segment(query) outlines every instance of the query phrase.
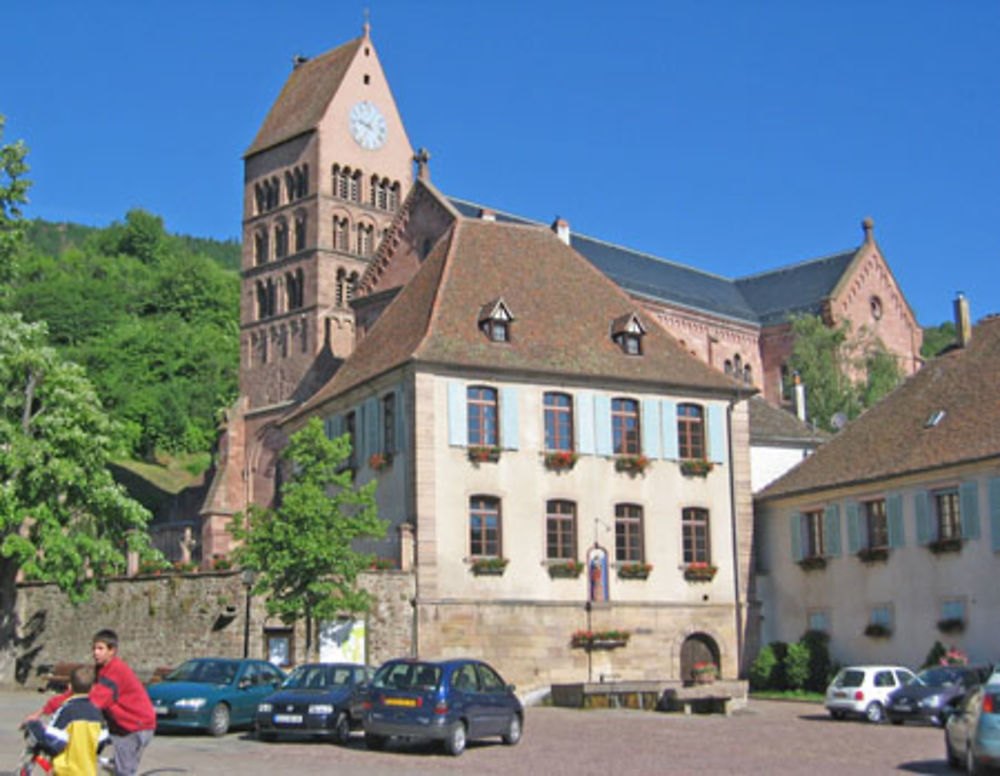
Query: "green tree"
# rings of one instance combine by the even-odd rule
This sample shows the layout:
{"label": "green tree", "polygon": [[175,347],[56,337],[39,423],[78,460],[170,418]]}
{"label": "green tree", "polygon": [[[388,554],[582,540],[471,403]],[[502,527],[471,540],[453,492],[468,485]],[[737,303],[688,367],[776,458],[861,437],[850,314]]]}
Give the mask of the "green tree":
{"label": "green tree", "polygon": [[809,668],[810,654],[809,649],[803,642],[789,643],[784,660],[784,672],[788,688],[792,690],[800,690],[804,688],[809,677]]}
{"label": "green tree", "polygon": [[935,327],[928,327],[923,330],[923,340],[920,354],[926,359],[933,358],[946,348],[956,343],[956,330],[953,321],[947,321]]}
{"label": "green tree", "polygon": [[0,681],[10,681],[16,656],[15,579],[21,570],[29,578],[56,583],[75,602],[82,600],[109,574],[124,569],[126,549],[147,550],[145,530],[148,513],[115,483],[106,465],[116,449],[117,429],[104,412],[97,396],[80,367],[63,360],[47,342],[45,325],[25,323],[18,314],[0,314],[0,390],[3,396],[0,417]]}
{"label": "green tree", "polygon": [[27,192],[31,182],[23,178],[29,169],[25,159],[28,150],[21,140],[11,144],[3,144],[3,132],[6,119],[0,114],[0,301],[6,296],[7,285],[11,280],[14,271],[16,254],[22,243],[24,228],[20,206],[27,202]]}
{"label": "green tree", "polygon": [[773,689],[773,678],[778,662],[774,649],[771,645],[765,645],[758,652],[749,669],[749,678],[751,689],[758,690]]}
{"label": "green tree", "polygon": [[306,625],[306,653],[313,652],[313,623],[343,614],[366,611],[370,595],[357,587],[357,574],[372,564],[373,556],[353,550],[354,540],[383,538],[386,524],[378,518],[374,494],[377,481],[355,488],[351,470],[344,467],[352,449],[347,435],[329,440],[318,417],[313,419],[290,439],[281,456],[290,475],[280,494],[280,506],[266,510],[252,505],[246,515],[237,514],[232,521],[232,535],[241,543],[234,555],[237,562],[259,572],[252,592],[267,595],[267,611],[290,623],[304,617]]}

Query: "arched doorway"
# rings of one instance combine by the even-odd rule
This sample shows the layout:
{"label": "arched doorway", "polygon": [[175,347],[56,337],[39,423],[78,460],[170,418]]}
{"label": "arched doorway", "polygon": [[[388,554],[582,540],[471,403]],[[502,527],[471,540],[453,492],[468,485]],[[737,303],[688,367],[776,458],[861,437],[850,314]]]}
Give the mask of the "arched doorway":
{"label": "arched doorway", "polygon": [[680,677],[686,683],[694,683],[694,665],[702,663],[711,663],[718,666],[720,661],[720,655],[718,646],[712,637],[704,633],[698,632],[688,636],[682,644],[680,655]]}

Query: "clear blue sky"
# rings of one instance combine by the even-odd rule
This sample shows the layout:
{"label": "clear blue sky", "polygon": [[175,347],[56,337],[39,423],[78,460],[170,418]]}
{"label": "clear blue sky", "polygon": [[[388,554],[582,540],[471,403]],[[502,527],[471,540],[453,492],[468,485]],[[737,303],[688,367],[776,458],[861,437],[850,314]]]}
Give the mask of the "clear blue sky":
{"label": "clear blue sky", "polygon": [[958,289],[969,295],[974,319],[1000,308],[1000,0],[719,0],[603,2],[342,0],[90,2],[42,1],[12,3],[3,13],[1,112],[9,118],[4,140],[24,139],[30,148],[31,216],[106,226],[137,205],[162,216],[171,232],[226,238],[240,235],[242,156],[290,71],[292,54],[316,55],[360,34],[365,4],[370,6],[373,36],[413,145],[430,148],[432,179],[443,192],[547,222],[561,214],[573,229],[732,278],[840,251],[860,243],[862,216],[873,216],[878,240],[921,325],[951,319],[951,301]]}

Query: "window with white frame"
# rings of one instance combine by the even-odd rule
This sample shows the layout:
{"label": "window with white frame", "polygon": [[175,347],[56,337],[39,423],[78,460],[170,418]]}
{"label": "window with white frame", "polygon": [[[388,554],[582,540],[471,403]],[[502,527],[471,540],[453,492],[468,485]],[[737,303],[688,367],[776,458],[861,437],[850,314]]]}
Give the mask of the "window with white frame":
{"label": "window with white frame", "polygon": [[881,549],[889,547],[889,533],[885,499],[877,499],[863,503],[865,522],[865,540],[867,549]]}
{"label": "window with white frame", "polygon": [[959,494],[957,489],[951,488],[932,492],[932,500],[937,530],[937,537],[942,540],[962,538],[962,533]]}
{"label": "window with white frame", "polygon": [[822,510],[817,510],[802,513],[802,530],[801,534],[803,558],[816,558],[823,557],[825,552],[824,533],[824,514]]}
{"label": "window with white frame", "polygon": [[495,557],[501,557],[501,529],[500,500],[494,497],[481,495],[470,497],[469,526],[469,551],[471,556],[476,558]]}

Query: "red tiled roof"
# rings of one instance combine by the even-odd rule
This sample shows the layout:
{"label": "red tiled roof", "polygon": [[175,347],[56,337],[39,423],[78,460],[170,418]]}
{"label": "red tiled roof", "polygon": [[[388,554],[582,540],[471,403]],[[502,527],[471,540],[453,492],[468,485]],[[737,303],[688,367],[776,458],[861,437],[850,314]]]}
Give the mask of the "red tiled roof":
{"label": "red tiled roof", "polygon": [[264,121],[256,137],[243,156],[247,157],[301,134],[315,129],[340,84],[364,37],[360,37],[300,65],[291,74]]}
{"label": "red tiled roof", "polygon": [[[611,338],[612,321],[634,311],[642,321],[644,315],[628,295],[546,228],[458,219],[328,384],[289,417],[296,417],[327,400],[410,360],[482,371],[505,370],[569,377],[637,381],[676,389],[734,394],[744,387],[690,355],[661,327],[646,320],[641,356],[627,356]],[[514,318],[509,343],[491,342],[479,328],[478,317],[484,304],[501,296]]]}
{"label": "red tiled roof", "polygon": [[[943,466],[1000,457],[1000,316],[991,316],[977,325],[967,346],[950,350],[932,360],[897,389],[854,421],[813,455],[763,490],[756,498],[763,500],[935,469]],[[928,425],[928,420],[940,410],[945,413],[936,425]]]}

